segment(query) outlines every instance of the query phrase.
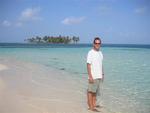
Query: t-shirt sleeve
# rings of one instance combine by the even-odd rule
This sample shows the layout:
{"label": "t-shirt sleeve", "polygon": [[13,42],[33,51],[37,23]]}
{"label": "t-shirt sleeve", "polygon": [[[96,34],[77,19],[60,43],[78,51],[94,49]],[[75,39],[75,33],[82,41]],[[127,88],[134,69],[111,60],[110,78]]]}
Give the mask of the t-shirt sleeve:
{"label": "t-shirt sleeve", "polygon": [[87,56],[87,63],[91,64],[92,62],[92,54],[91,56],[90,51]]}

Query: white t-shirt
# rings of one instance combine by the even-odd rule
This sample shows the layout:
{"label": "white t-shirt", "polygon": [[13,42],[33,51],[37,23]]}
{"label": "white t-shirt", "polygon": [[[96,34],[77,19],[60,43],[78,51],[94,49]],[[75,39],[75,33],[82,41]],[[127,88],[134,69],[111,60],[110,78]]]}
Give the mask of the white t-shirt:
{"label": "white t-shirt", "polygon": [[102,67],[103,55],[101,51],[97,51],[93,49],[92,49],[88,52],[87,59],[87,63],[91,64],[91,72],[93,79],[97,79],[102,78]]}

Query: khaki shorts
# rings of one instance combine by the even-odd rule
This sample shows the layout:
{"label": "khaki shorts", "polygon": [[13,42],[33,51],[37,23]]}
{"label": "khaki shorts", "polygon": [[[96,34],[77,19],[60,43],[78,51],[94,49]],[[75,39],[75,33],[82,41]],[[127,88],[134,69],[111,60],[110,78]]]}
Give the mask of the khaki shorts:
{"label": "khaki shorts", "polygon": [[98,91],[100,84],[100,79],[94,79],[94,83],[89,83],[88,86],[88,92],[96,93]]}

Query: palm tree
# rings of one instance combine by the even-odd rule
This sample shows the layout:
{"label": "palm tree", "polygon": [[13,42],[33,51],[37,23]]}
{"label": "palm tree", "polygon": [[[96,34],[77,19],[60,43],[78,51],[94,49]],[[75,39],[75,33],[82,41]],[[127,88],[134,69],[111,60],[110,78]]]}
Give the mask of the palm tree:
{"label": "palm tree", "polygon": [[80,38],[79,40],[79,37],[76,37],[76,41],[75,39],[76,43],[79,42]]}
{"label": "palm tree", "polygon": [[79,37],[73,36],[72,40],[73,40],[74,43],[77,43],[79,41]]}
{"label": "palm tree", "polygon": [[48,42],[48,38],[50,38],[48,36],[44,36],[43,39],[45,42]]}
{"label": "palm tree", "polygon": [[37,36],[36,37],[36,42],[40,43],[42,39],[41,37]]}
{"label": "palm tree", "polygon": [[31,43],[32,43],[36,40],[35,39],[34,37],[30,38],[26,39],[28,40],[25,40]]}
{"label": "palm tree", "polygon": [[73,35],[72,39],[75,44],[76,37],[74,36]]}

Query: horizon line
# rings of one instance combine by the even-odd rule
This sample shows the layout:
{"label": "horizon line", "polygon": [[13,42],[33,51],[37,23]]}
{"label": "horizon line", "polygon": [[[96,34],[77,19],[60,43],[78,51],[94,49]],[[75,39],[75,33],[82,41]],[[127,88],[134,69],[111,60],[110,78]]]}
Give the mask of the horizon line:
{"label": "horizon line", "polygon": [[[150,45],[150,44],[138,43],[102,43],[103,46],[103,44],[106,45]],[[0,42],[0,44],[4,43],[3,44],[5,43],[10,44],[58,44],[59,46],[59,43],[35,43],[21,42]],[[81,42],[83,43],[76,43],[64,44],[61,45],[70,45],[75,44],[73,45],[86,44],[93,44],[91,43],[85,43]]]}

